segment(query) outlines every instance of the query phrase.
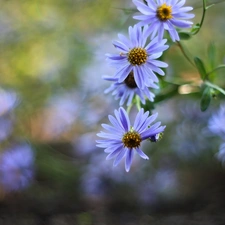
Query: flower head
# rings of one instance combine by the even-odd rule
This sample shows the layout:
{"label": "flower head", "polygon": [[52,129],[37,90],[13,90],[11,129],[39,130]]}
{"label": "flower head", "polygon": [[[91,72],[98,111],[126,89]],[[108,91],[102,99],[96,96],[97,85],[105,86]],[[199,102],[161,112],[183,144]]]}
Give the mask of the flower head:
{"label": "flower head", "polygon": [[175,27],[182,28],[190,28],[194,24],[190,21],[186,20],[194,17],[194,14],[190,14],[186,13],[194,9],[191,7],[183,7],[185,0],[147,0],[147,5],[138,0],[133,0],[133,2],[137,8],[143,15],[137,15],[132,18],[142,21],[137,24],[139,26],[150,25],[146,33],[151,34],[151,38],[155,37],[158,32],[158,40],[162,40],[165,29],[169,32],[172,41],[179,41],[180,39]]}
{"label": "flower head", "polygon": [[127,99],[127,106],[129,106],[132,102],[132,101],[135,96],[135,95],[139,96],[142,103],[145,104],[145,97],[146,97],[151,101],[153,101],[155,96],[149,89],[149,87],[153,88],[158,88],[158,86],[154,83],[152,83],[152,85],[148,87],[146,86],[142,89],[138,88],[134,79],[134,77],[133,72],[131,72],[124,81],[125,82],[119,83],[117,78],[111,77],[106,77],[108,76],[102,77],[106,80],[113,81],[115,82],[108,88],[105,91],[106,94],[112,91],[112,95],[115,95],[115,99],[117,100],[120,99],[120,105],[123,105]]}
{"label": "flower head", "polygon": [[114,166],[118,165],[121,160],[125,157],[125,170],[128,172],[131,166],[133,157],[135,151],[144,159],[149,159],[147,155],[140,149],[141,143],[142,141],[147,139],[155,135],[164,131],[165,126],[160,126],[162,123],[158,122],[150,126],[150,124],[157,118],[157,113],[149,116],[149,112],[144,112],[143,108],[139,111],[135,119],[133,127],[130,125],[130,121],[127,112],[121,106],[119,109],[114,111],[115,117],[109,115],[109,120],[113,126],[106,124],[102,124],[102,127],[109,132],[101,132],[97,134],[100,137],[105,139],[97,140],[97,147],[105,148],[105,152],[110,154],[106,158],[107,160],[111,159],[115,157]]}
{"label": "flower head", "polygon": [[21,145],[15,147],[15,148],[5,151],[0,157],[0,183],[5,190],[6,191],[13,191],[22,189],[28,186],[33,177],[34,171],[34,154],[30,146],[26,145]]}
{"label": "flower head", "polygon": [[155,72],[161,75],[165,74],[163,70],[158,67],[164,68],[168,66],[167,64],[156,59],[160,57],[163,51],[170,47],[167,45],[163,45],[167,42],[165,40],[158,41],[158,38],[153,39],[146,47],[146,41],[148,37],[146,32],[148,28],[146,25],[143,29],[140,27],[135,26],[133,27],[129,27],[129,39],[122,34],[118,34],[119,41],[114,41],[113,44],[121,52],[118,54],[106,54],[108,60],[112,65],[116,66],[117,70],[115,76],[118,80],[118,84],[124,82],[130,73],[133,72],[134,79],[136,84],[138,88],[143,89],[147,86],[147,87],[151,86],[153,82],[158,82],[158,78],[155,74]]}

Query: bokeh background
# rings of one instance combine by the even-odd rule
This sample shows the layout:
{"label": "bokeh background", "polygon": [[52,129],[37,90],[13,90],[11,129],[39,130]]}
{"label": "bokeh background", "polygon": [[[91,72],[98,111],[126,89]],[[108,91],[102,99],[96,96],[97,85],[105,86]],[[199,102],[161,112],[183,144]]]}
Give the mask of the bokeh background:
{"label": "bokeh background", "polygon": [[[112,167],[112,161],[106,161],[104,151],[95,146],[96,134],[102,129],[100,124],[108,121],[106,116],[118,108],[118,102],[111,96],[103,93],[110,83],[101,79],[102,75],[113,75],[114,70],[105,62],[105,53],[116,52],[111,42],[117,38],[117,32],[127,34],[127,27],[136,24],[132,17],[135,10],[131,0],[62,0],[0,0],[0,159],[0,225],[48,225],[137,224],[206,225],[225,224],[225,169],[221,161],[215,156],[223,139],[212,134],[208,128],[208,120],[219,110],[219,105],[225,103],[224,98],[219,95],[212,101],[208,110],[204,112],[200,111],[201,81],[197,70],[185,59],[177,45],[173,44],[163,56],[169,67],[160,82],[172,84],[155,93],[163,96],[151,111],[160,113],[158,119],[167,127],[162,139],[157,143],[147,142],[143,147],[150,160],[144,161],[136,156],[129,173],[125,172],[123,163],[117,167]],[[212,42],[216,48],[215,65],[224,64],[225,48],[224,38],[225,32],[224,12],[225,5],[223,1],[210,1],[218,3],[207,11],[205,22],[199,34],[187,41],[182,42],[190,57],[199,56],[210,70],[207,52],[208,47]],[[201,2],[188,0],[187,5],[193,6],[195,15],[194,23],[200,22],[202,13]],[[224,70],[216,72],[215,83],[225,88]],[[130,114],[136,114],[135,107]]]}

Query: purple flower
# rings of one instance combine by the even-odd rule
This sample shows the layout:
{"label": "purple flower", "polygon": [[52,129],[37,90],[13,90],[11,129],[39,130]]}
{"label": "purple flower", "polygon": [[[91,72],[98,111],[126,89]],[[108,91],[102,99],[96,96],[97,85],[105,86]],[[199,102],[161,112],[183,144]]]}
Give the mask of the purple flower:
{"label": "purple flower", "polygon": [[160,57],[163,51],[170,47],[167,45],[163,45],[167,42],[165,40],[158,41],[157,37],[154,39],[146,46],[146,42],[148,37],[146,32],[148,28],[146,26],[143,28],[135,26],[133,27],[129,26],[129,39],[122,34],[118,34],[119,41],[114,41],[113,44],[120,52],[119,54],[106,54],[107,58],[110,64],[115,66],[117,69],[115,76],[118,80],[117,83],[123,83],[130,73],[133,72],[134,79],[136,84],[138,88],[143,89],[147,86],[147,87],[151,86],[153,82],[158,82],[158,78],[155,74],[155,72],[161,75],[165,75],[164,71],[159,68],[160,67],[164,68],[168,66],[167,64],[156,59]]}
{"label": "purple flower", "polygon": [[132,71],[127,77],[124,82],[120,83],[119,83],[117,78],[104,76],[103,78],[106,80],[113,81],[115,82],[110,86],[110,87],[106,89],[104,93],[106,93],[106,94],[112,91],[112,95],[115,95],[115,99],[117,100],[120,99],[120,105],[122,106],[125,102],[127,99],[127,106],[129,106],[132,102],[132,101],[136,94],[140,99],[143,104],[145,104],[145,96],[151,101],[153,101],[155,96],[149,89],[149,87],[154,88],[158,88],[158,86],[152,82],[152,85],[148,87],[146,86],[142,89],[138,88],[134,79],[134,76]]}
{"label": "purple flower", "polygon": [[133,0],[133,2],[137,8],[143,15],[137,15],[132,18],[142,21],[137,24],[139,26],[150,25],[146,32],[148,35],[151,34],[151,38],[154,38],[158,32],[158,40],[162,40],[165,29],[169,32],[172,41],[179,41],[180,39],[175,27],[182,28],[190,28],[193,23],[185,19],[191,19],[196,15],[186,13],[194,9],[191,7],[183,7],[185,0],[147,0],[147,5],[138,0]]}
{"label": "purple flower", "polygon": [[0,157],[0,183],[6,192],[7,191],[13,191],[23,189],[29,185],[33,177],[34,171],[34,154],[32,150],[29,145],[23,144],[11,149],[10,149],[2,153]]}
{"label": "purple flower", "polygon": [[217,135],[218,135],[225,140],[225,104],[224,104],[222,105],[221,105],[219,110],[218,111],[218,112],[213,115],[212,116],[209,120],[208,125],[209,130],[213,133]]}
{"label": "purple flower", "polygon": [[0,89],[0,116],[2,116],[8,113],[14,108],[17,106],[18,102],[18,97],[15,92],[9,91],[7,91]]}
{"label": "purple flower", "polygon": [[137,115],[134,122],[134,126],[130,126],[130,121],[127,112],[121,106],[118,111],[116,110],[114,111],[115,117],[110,115],[108,116],[110,123],[111,121],[112,126],[107,124],[102,124],[102,127],[109,132],[101,132],[97,134],[100,137],[105,139],[101,140],[97,140],[97,146],[105,149],[104,151],[109,154],[106,159],[108,160],[114,158],[115,158],[113,166],[117,166],[121,160],[125,157],[125,170],[128,172],[131,166],[133,157],[135,151],[144,159],[149,159],[147,155],[140,149],[141,142],[147,139],[156,134],[163,132],[166,126],[160,126],[162,122],[158,122],[150,126],[150,124],[157,118],[157,113],[153,114],[154,115],[149,116],[149,112],[145,112],[142,108]]}

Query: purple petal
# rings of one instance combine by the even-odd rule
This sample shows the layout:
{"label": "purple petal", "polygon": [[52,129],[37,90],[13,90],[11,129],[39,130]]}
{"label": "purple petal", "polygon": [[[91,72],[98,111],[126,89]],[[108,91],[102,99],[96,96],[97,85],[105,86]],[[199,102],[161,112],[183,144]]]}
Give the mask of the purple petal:
{"label": "purple petal", "polygon": [[137,7],[138,10],[142,13],[146,15],[151,15],[154,11],[151,9],[145,4],[139,1],[135,0],[133,0],[133,2]]}
{"label": "purple petal", "polygon": [[122,134],[122,131],[117,129],[117,128],[114,127],[107,124],[102,124],[102,127],[110,132],[120,134]]}
{"label": "purple petal", "polygon": [[115,157],[120,153],[123,148],[120,146],[119,147],[110,153],[106,158],[106,160],[109,160]]}
{"label": "purple petal", "polygon": [[187,28],[191,27],[191,26],[193,23],[189,21],[184,21],[173,19],[170,20],[173,25],[178,27],[181,28]]}
{"label": "purple petal", "polygon": [[120,115],[120,119],[126,132],[128,132],[130,129],[130,121],[128,117],[127,113],[124,108],[120,107],[119,110]]}
{"label": "purple petal", "polygon": [[127,37],[122,34],[118,34],[118,37],[124,44],[125,45],[129,48],[132,48],[131,42],[130,41]]}
{"label": "purple petal", "polygon": [[113,41],[113,45],[117,48],[125,52],[128,52],[129,50],[128,46],[127,46],[121,42],[117,41]]}
{"label": "purple petal", "polygon": [[128,149],[124,148],[123,148],[119,154],[117,156],[113,164],[113,166],[117,166],[123,158],[125,155],[127,151],[130,151]]}
{"label": "purple petal", "polygon": [[114,118],[114,117],[110,115],[108,116],[109,120],[116,129],[119,129],[123,131],[124,129],[121,123],[119,123],[119,121]]}
{"label": "purple petal", "polygon": [[137,148],[136,149],[137,152],[140,156],[141,157],[144,159],[148,160],[149,158],[141,149]]}
{"label": "purple petal", "polygon": [[158,128],[153,130],[151,128],[143,132],[141,135],[142,140],[144,140],[150,137],[159,133],[163,132],[166,126],[162,126]]}
{"label": "purple petal", "polygon": [[117,54],[105,54],[107,55],[105,56],[111,60],[122,60],[126,58],[126,56],[124,56]]}
{"label": "purple petal", "polygon": [[117,72],[115,76],[116,77],[118,78],[118,82],[121,83],[126,79],[128,75],[132,70],[132,65],[131,65],[127,63],[126,66],[123,67],[119,70]]}
{"label": "purple petal", "polygon": [[129,172],[132,162],[134,152],[133,149],[129,149],[126,155],[125,166],[126,173],[127,172]]}

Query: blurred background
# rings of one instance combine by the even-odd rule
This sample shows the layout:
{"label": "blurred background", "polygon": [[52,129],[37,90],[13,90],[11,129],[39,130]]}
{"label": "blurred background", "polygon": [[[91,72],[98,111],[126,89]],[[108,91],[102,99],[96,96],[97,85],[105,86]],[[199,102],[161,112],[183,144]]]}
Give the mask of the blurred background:
{"label": "blurred background", "polygon": [[[103,150],[96,147],[96,135],[101,129],[101,123],[108,123],[107,116],[120,106],[110,94],[106,95],[102,92],[112,83],[102,80],[102,75],[113,75],[114,71],[105,61],[105,54],[116,52],[111,42],[117,38],[117,33],[127,34],[127,27],[136,23],[131,17],[135,11],[131,0],[32,0],[1,0],[0,9],[0,160],[0,225],[49,225],[136,224],[186,224],[190,225],[201,224],[208,225],[225,224],[224,212],[225,208],[225,171],[222,161],[216,154],[224,139],[211,132],[208,126],[209,121],[225,101],[220,95],[213,99],[208,110],[204,112],[200,111],[201,81],[198,72],[184,57],[176,44],[171,44],[162,59],[169,64],[165,77],[161,78],[162,90],[154,93],[164,96],[154,106],[153,112],[159,112],[158,120],[167,126],[162,139],[156,143],[146,142],[142,147],[151,160],[145,161],[136,156],[130,172],[126,174],[123,162],[117,167],[112,167],[112,161],[105,161],[106,155]],[[188,41],[182,42],[190,57],[199,56],[210,70],[207,48],[213,42],[216,50],[215,65],[223,64],[225,60],[225,45],[224,41],[225,29],[224,15],[225,3],[217,0],[217,4],[207,11],[205,22],[199,34]],[[194,7],[194,23],[200,22],[202,13],[201,2],[188,0],[187,5]],[[220,69],[216,74],[215,83],[225,88],[224,71]],[[165,89],[164,83],[171,83]],[[130,113],[136,113],[135,108]]]}

